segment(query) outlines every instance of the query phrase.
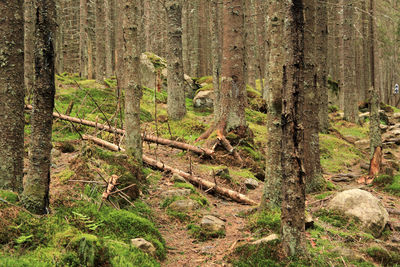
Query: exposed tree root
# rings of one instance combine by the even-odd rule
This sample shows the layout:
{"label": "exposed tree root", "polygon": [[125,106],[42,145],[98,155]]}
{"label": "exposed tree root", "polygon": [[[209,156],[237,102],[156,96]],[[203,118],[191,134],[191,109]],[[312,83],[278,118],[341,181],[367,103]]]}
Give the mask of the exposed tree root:
{"label": "exposed tree root", "polygon": [[[161,162],[153,159],[147,156],[143,155],[143,162],[153,167],[164,171],[168,171],[177,174],[181,176],[191,183],[201,187],[208,192],[213,191],[221,195],[229,198],[240,203],[251,205],[257,205],[258,203],[250,199],[244,195],[232,190],[218,186],[214,183],[211,182],[192,175],[183,171],[176,169]],[[84,139],[93,141],[93,142],[106,148],[113,151],[126,151],[122,148],[119,148],[118,146],[93,136],[87,135],[83,135]]]}

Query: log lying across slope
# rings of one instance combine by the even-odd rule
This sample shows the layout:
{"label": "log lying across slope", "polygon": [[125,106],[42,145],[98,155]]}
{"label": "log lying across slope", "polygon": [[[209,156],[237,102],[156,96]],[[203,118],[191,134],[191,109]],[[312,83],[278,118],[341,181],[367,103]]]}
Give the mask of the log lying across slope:
{"label": "log lying across slope", "polygon": [[[208,149],[195,146],[185,143],[167,139],[158,137],[152,135],[146,134],[142,135],[143,140],[149,142],[156,143],[183,150],[187,150],[195,153],[201,155],[206,155],[211,157],[214,153],[213,150]],[[117,128],[91,121],[69,116],[65,115],[55,112],[53,112],[53,117],[58,118],[62,120],[73,122],[92,127],[112,133],[120,134],[124,134],[125,130]],[[33,106],[29,105],[26,105],[25,108],[31,110]]]}
{"label": "log lying across slope", "polygon": [[[169,171],[173,173],[177,174],[181,176],[191,183],[201,187],[206,190],[210,189],[221,195],[222,195],[238,202],[250,205],[257,205],[258,203],[250,199],[244,195],[238,192],[225,188],[218,186],[214,183],[189,174],[185,172],[174,168],[163,163],[153,159],[147,156],[143,155],[143,162],[151,166],[165,171]],[[87,135],[83,135],[83,139],[93,141],[93,142],[106,148],[113,151],[124,151],[124,149],[118,147],[118,146],[93,136]]]}

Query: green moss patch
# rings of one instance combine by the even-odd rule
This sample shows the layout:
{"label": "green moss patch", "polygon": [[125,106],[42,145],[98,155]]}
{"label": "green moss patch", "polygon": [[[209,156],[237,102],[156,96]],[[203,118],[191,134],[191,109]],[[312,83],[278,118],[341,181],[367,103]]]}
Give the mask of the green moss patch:
{"label": "green moss patch", "polygon": [[399,196],[400,196],[400,175],[397,175],[393,177],[393,179],[390,184],[390,179],[385,179],[387,183],[387,184],[384,188],[384,190],[394,195]]}
{"label": "green moss patch", "polygon": [[212,231],[214,232],[207,231],[201,228],[199,225],[195,224],[189,224],[187,227],[188,230],[190,235],[194,238],[198,240],[203,242],[214,238],[221,238],[225,237],[225,231],[219,230],[221,231]]}
{"label": "green moss patch", "polygon": [[0,190],[0,198],[14,204],[18,202],[19,200],[18,194],[8,190]]}
{"label": "green moss patch", "polygon": [[270,210],[266,210],[261,212],[257,212],[253,214],[249,215],[248,222],[248,228],[254,233],[261,236],[272,233],[276,232],[275,233],[279,232],[281,224],[281,217],[280,219],[281,214],[279,209],[274,209]]}

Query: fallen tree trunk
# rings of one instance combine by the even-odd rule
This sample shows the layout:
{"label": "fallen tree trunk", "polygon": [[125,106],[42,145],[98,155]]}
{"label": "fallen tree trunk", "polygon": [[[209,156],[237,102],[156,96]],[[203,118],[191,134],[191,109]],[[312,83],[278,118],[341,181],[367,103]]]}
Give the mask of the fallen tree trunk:
{"label": "fallen tree trunk", "polygon": [[[214,151],[209,149],[195,146],[185,143],[167,139],[158,137],[151,135],[145,134],[141,134],[144,141],[156,143],[183,150],[187,150],[201,155],[206,155],[211,157],[214,153]],[[123,134],[125,133],[125,130],[117,128],[91,121],[69,116],[57,113],[58,112],[53,112],[53,117],[72,122],[92,127],[112,133]],[[29,110],[33,109],[31,105],[24,106]]]}
{"label": "fallen tree trunk", "polygon": [[217,138],[228,152],[234,156],[238,161],[239,163],[243,163],[243,161],[241,157],[238,152],[237,152],[235,148],[233,148],[229,141],[226,138],[218,129],[217,131]]}
{"label": "fallen tree trunk", "polygon": [[[232,199],[240,203],[251,205],[257,205],[258,203],[250,199],[244,195],[238,192],[225,188],[217,186],[216,184],[211,182],[189,174],[185,172],[174,168],[144,155],[143,156],[143,162],[151,166],[159,169],[165,171],[169,171],[173,173],[181,176],[191,183],[201,187],[206,190],[212,190],[219,194]],[[93,142],[106,148],[113,151],[126,151],[122,148],[119,148],[118,146],[93,136],[87,135],[83,135],[84,139],[93,141]]]}

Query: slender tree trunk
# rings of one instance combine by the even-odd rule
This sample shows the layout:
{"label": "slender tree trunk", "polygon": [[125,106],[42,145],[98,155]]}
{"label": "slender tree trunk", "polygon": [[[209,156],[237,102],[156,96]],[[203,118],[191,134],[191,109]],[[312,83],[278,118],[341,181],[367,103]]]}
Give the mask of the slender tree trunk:
{"label": "slender tree trunk", "polygon": [[32,48],[34,44],[33,41],[34,25],[33,10],[34,12],[33,0],[25,0],[24,3],[24,75],[25,91],[28,96],[33,89],[34,83],[34,57],[32,52]]}
{"label": "slender tree trunk", "polygon": [[249,1],[245,1],[245,13],[244,11],[245,17],[245,34],[246,38],[244,38],[245,42],[245,55],[246,53],[245,60],[246,65],[245,74],[245,80],[246,84],[247,84],[253,88],[256,88],[257,66],[256,49],[257,45],[256,40],[256,32],[254,31],[255,17],[256,16],[252,11],[252,6],[254,1]]}
{"label": "slender tree trunk", "polygon": [[88,79],[94,79],[95,77],[96,67],[96,36],[95,32],[96,16],[95,17],[96,11],[96,2],[95,0],[91,0],[87,2],[87,20],[88,26],[87,30],[88,39],[87,43],[88,47]]}
{"label": "slender tree trunk", "polygon": [[88,32],[87,15],[87,0],[80,0],[80,76],[84,78],[87,78],[88,74],[88,45],[87,47],[88,41],[88,35],[87,30]]}
{"label": "slender tree trunk", "polygon": [[222,66],[221,89],[221,112],[219,121],[221,122],[221,128],[228,132],[231,130],[239,128],[241,133],[245,134],[243,130],[247,128],[245,117],[245,107],[247,103],[246,90],[244,80],[244,44],[243,35],[244,31],[243,27],[244,25],[243,4],[243,0],[224,0],[223,19],[223,31]]}
{"label": "slender tree trunk", "polygon": [[105,11],[104,15],[105,19],[105,68],[105,77],[110,78],[113,74],[112,52],[112,37],[113,29],[111,21],[111,10],[112,12],[111,4],[111,0],[104,0],[104,5]]}
{"label": "slender tree trunk", "polygon": [[195,1],[190,1],[190,7],[191,9],[190,14],[190,18],[191,22],[189,25],[190,29],[189,33],[190,37],[191,48],[190,57],[191,68],[190,66],[191,73],[189,74],[193,77],[199,77],[200,72],[199,70],[200,66],[199,59],[199,36],[198,32],[199,26],[199,0],[193,0]]}
{"label": "slender tree trunk", "polygon": [[280,206],[282,199],[281,191],[282,183],[281,154],[282,132],[282,126],[280,122],[282,111],[282,95],[284,74],[283,72],[285,64],[285,51],[282,45],[284,38],[284,27],[286,16],[286,4],[281,1],[270,1],[267,11],[268,17],[275,18],[268,20],[267,33],[269,47],[268,76],[266,76],[266,84],[268,84],[269,89],[267,101],[268,105],[267,136],[265,181],[265,185],[261,204],[261,208],[265,208],[268,200],[271,206]]}
{"label": "slender tree trunk", "polygon": [[124,59],[124,49],[123,30],[121,26],[122,24],[123,26],[123,6],[121,1],[115,1],[116,16],[115,27],[115,48],[116,74],[118,81],[118,86],[119,86],[121,90],[122,88],[125,84],[122,80],[122,79],[124,75],[123,71]]}
{"label": "slender tree trunk", "polygon": [[0,11],[3,17],[0,21],[0,99],[1,99],[0,112],[0,189],[9,189],[18,192],[22,192],[23,165],[24,145],[24,115],[23,111],[24,101],[24,67],[22,63],[24,60],[24,42],[24,23],[23,0],[0,1]]}
{"label": "slender tree trunk", "polygon": [[282,133],[284,142],[282,142],[282,171],[283,175],[282,186],[283,197],[282,202],[281,227],[282,241],[282,246],[284,251],[287,256],[296,257],[300,257],[304,256],[306,252],[305,241],[305,186],[306,178],[304,172],[304,156],[303,152],[304,142],[304,132],[303,128],[305,115],[303,111],[304,99],[304,55],[303,51],[304,47],[304,30],[303,3],[308,4],[306,0],[294,0],[292,1],[287,1],[287,20],[285,30],[285,34],[287,42],[287,64],[284,68],[283,90]]}
{"label": "slender tree trunk", "polygon": [[[57,18],[57,22],[58,28],[57,26],[56,43],[56,48],[55,48],[57,52],[56,57],[56,62],[55,66],[57,74],[58,73],[63,73],[64,71],[64,33],[63,35],[65,23],[64,19],[64,1],[60,0],[57,0],[56,5]],[[33,40],[32,38],[32,41],[31,50],[33,46]]]}
{"label": "slender tree trunk", "polygon": [[219,30],[221,22],[220,15],[220,5],[219,0],[212,0],[211,13],[212,11],[211,18],[211,22],[212,54],[213,76],[214,100],[214,118],[217,120],[220,116],[220,84],[219,79],[220,81],[221,67],[221,56],[220,49],[221,51],[220,36],[220,32]]}
{"label": "slender tree trunk", "polygon": [[103,82],[105,73],[105,17],[104,19],[105,6],[104,1],[108,1],[106,0],[96,0],[96,56],[96,81],[101,82]]}
{"label": "slender tree trunk", "polygon": [[141,50],[140,47],[140,25],[141,15],[140,0],[125,0],[123,8],[123,29],[124,51],[124,56],[123,77],[125,92],[125,129],[127,134],[126,139],[126,149],[129,156],[139,163],[142,163],[142,145],[140,127],[140,101],[142,94],[141,85],[141,76],[138,68],[140,61]]}
{"label": "slender tree trunk", "polygon": [[186,114],[184,80],[182,50],[182,7],[180,1],[174,0],[167,0],[166,5],[168,21],[168,116],[173,120],[181,120]]}
{"label": "slender tree trunk", "polygon": [[27,177],[24,183],[24,189],[22,197],[23,205],[30,211],[37,214],[45,214],[49,212],[49,194],[50,176],[52,124],[53,119],[52,114],[54,106],[55,87],[54,76],[54,47],[53,43],[55,34],[55,0],[44,0],[37,2],[37,6],[35,10],[36,17],[35,34],[35,46],[34,50],[35,58],[35,65],[36,85],[33,92],[33,108],[31,120],[32,133],[31,134],[31,145],[29,155],[29,168]]}

